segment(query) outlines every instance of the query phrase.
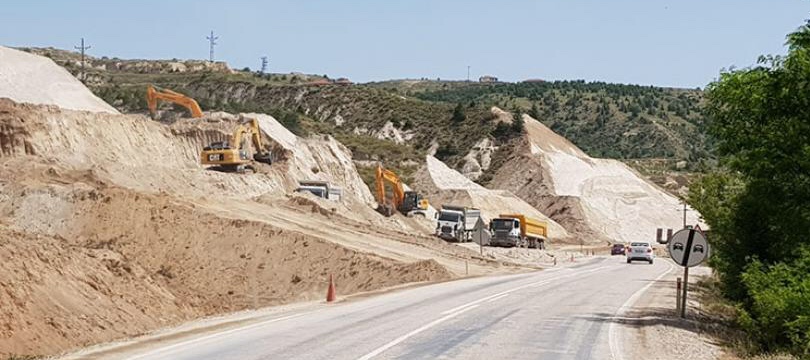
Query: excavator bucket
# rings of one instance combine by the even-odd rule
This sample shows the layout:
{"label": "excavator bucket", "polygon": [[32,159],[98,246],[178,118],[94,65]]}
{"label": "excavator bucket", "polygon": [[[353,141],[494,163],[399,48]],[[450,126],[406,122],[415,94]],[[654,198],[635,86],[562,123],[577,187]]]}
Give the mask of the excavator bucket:
{"label": "excavator bucket", "polygon": [[385,204],[381,204],[377,207],[376,211],[387,217],[393,216],[395,210],[391,205]]}
{"label": "excavator bucket", "polygon": [[272,155],[269,153],[255,153],[253,157],[255,161],[267,164],[269,165],[272,164]]}

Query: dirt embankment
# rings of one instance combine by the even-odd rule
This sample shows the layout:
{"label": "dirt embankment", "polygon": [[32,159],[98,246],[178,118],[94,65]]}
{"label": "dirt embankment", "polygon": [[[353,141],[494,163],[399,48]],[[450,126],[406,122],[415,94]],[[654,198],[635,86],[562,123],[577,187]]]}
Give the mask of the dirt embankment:
{"label": "dirt embankment", "polygon": [[531,142],[524,138],[517,147],[518,151],[513,154],[499,170],[493,178],[490,186],[500,189],[508,190],[563,226],[567,231],[588,244],[606,243],[611,240],[599,229],[595,228],[589,223],[579,199],[575,197],[555,195],[553,183],[547,171],[543,170],[545,166],[541,158],[530,153]]}
{"label": "dirt embankment", "polygon": [[99,186],[79,181],[93,179],[87,173],[61,177],[58,170],[44,169],[39,184],[3,185],[3,195],[11,199],[0,208],[0,215],[9,225],[0,225],[0,251],[4,260],[1,265],[0,318],[3,325],[0,340],[0,353],[46,354],[99,341],[140,334],[148,330],[202,316],[322,297],[328,275],[333,274],[343,294],[376,289],[408,282],[444,280],[452,275],[435,261],[405,263],[367,254],[298,232],[281,229],[265,223],[238,219],[224,219],[209,210],[163,194],[143,194],[112,186]]}
{"label": "dirt embankment", "polygon": [[541,212],[513,194],[509,191],[487,189],[473,182],[455,170],[451,168],[432,156],[428,156],[424,167],[417,171],[415,178],[414,187],[423,192],[434,204],[438,209],[443,204],[475,207],[481,209],[483,215],[487,220],[495,218],[501,214],[510,213],[521,213],[537,219],[547,221],[549,225],[549,237],[551,241],[551,247],[556,242],[571,240],[568,233],[564,228]]}
{"label": "dirt embankment", "polygon": [[[37,106],[0,99],[0,256],[0,358],[9,354],[45,355],[148,331],[202,316],[322,297],[328,274],[334,274],[341,295],[418,281],[437,281],[463,275],[468,261],[471,275],[514,269],[491,260],[477,258],[475,253],[420,234],[375,213],[363,196],[352,189],[352,168],[338,172],[345,148],[330,139],[298,139],[295,146],[305,146],[310,155],[299,156],[289,151],[275,164],[250,175],[226,174],[202,169],[198,158],[201,144],[226,136],[230,125],[226,120],[183,122],[168,127],[143,117],[63,110],[53,106]],[[307,170],[343,186],[347,201],[333,203],[307,195],[292,195],[287,192]]]}
{"label": "dirt embankment", "polygon": [[[573,144],[533,118],[523,114],[526,131],[524,142],[498,171],[490,184],[491,188],[509,190],[538,208],[587,243],[596,244],[604,241],[623,242],[650,240],[658,228],[668,228],[677,229],[683,226],[677,211],[682,205],[679,200],[645,179],[620,161],[591,158]],[[688,215],[688,223],[694,224],[699,221],[699,214],[692,210]]]}

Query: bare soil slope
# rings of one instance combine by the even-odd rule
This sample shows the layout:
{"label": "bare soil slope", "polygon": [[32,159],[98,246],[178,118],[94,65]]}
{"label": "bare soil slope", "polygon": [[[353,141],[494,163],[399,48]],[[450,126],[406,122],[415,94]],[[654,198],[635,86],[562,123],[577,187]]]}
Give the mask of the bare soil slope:
{"label": "bare soil slope", "polygon": [[434,157],[428,156],[424,167],[416,173],[414,187],[425,193],[438,209],[443,204],[469,206],[481,209],[484,217],[488,220],[505,213],[521,213],[537,219],[544,220],[549,223],[549,235],[552,247],[555,241],[570,241],[569,234],[564,228],[529,204],[514,195],[508,191],[487,189],[473,182],[460,173],[446,165]]}
{"label": "bare soil slope", "polygon": [[50,59],[25,52],[0,46],[0,98],[5,97],[10,98],[18,102],[55,105],[68,109],[111,113],[118,114],[117,110],[97,97],[78,80],[65,69],[57,65]]}
{"label": "bare soil slope", "polygon": [[[22,104],[0,99],[0,255],[0,357],[10,354],[48,355],[85,345],[134,335],[202,316],[322,297],[328,275],[334,273],[340,294],[371,290],[416,281],[438,281],[465,274],[465,261],[469,261],[471,275],[514,269],[431,237],[415,235],[408,227],[379,215],[369,206],[371,197],[351,164],[349,151],[330,138],[295,139],[291,147],[280,128],[270,131],[266,139],[274,145],[279,162],[248,175],[219,173],[201,168],[198,157],[203,144],[226,137],[236,122],[226,117],[180,121],[170,126],[137,116],[66,110],[57,107]],[[289,194],[299,179],[315,177],[343,186],[347,201],[334,203],[307,195]]]}
{"label": "bare soil slope", "polygon": [[[679,200],[646,180],[622,162],[615,160],[591,158],[570,142],[531,117],[524,115],[527,137],[518,149],[500,169],[490,184],[492,188],[510,190],[565,226],[568,230],[589,242],[614,241],[626,242],[653,239],[657,228],[682,228],[682,218],[677,212],[682,206]],[[688,213],[687,223],[692,224],[698,223],[699,215],[694,210]]]}

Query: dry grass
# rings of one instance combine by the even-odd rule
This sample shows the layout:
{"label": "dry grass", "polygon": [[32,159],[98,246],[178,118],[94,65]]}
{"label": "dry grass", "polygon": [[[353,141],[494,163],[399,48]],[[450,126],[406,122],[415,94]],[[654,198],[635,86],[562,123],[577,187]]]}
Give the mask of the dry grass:
{"label": "dry grass", "polygon": [[704,327],[708,327],[713,336],[722,342],[727,350],[719,360],[800,360],[796,356],[785,354],[755,354],[756,348],[746,334],[737,325],[738,307],[722,296],[719,286],[719,281],[714,277],[709,276],[699,280],[694,290],[698,296],[701,307],[701,317],[704,317]]}

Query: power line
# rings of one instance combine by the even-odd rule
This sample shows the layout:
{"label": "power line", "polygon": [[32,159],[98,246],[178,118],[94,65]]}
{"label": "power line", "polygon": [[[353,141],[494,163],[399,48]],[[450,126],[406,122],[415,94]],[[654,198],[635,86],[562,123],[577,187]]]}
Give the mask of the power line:
{"label": "power line", "polygon": [[268,58],[267,56],[263,56],[259,59],[261,59],[261,67],[260,74],[264,75],[267,69],[268,62]]}
{"label": "power line", "polygon": [[81,45],[79,46],[74,46],[75,49],[80,50],[81,56],[81,78],[84,78],[85,62],[85,50],[87,50],[91,48],[89,45],[85,46],[85,42],[83,36],[81,39]]}
{"label": "power line", "polygon": [[214,62],[214,49],[215,45],[217,45],[216,41],[219,37],[218,36],[214,36],[214,34],[213,30],[210,32],[210,36],[205,37],[209,42],[209,47],[210,45],[209,52],[209,60],[210,62]]}

